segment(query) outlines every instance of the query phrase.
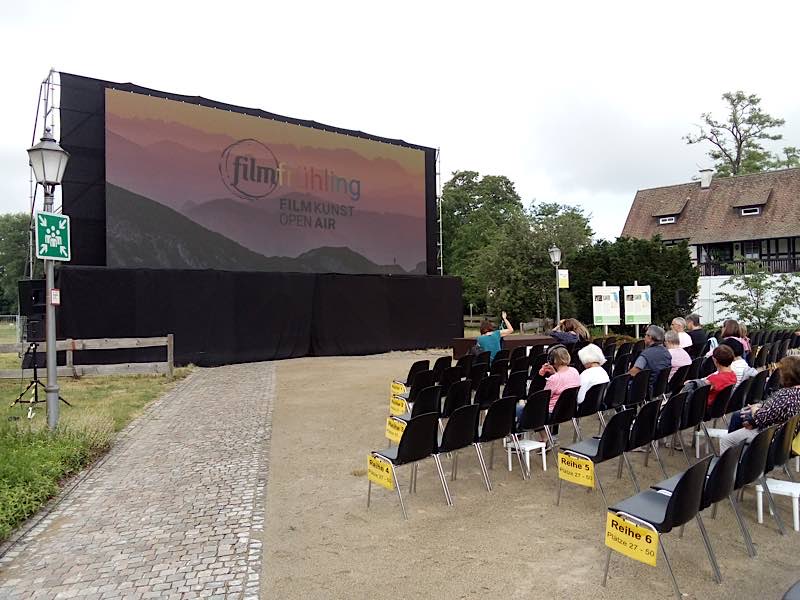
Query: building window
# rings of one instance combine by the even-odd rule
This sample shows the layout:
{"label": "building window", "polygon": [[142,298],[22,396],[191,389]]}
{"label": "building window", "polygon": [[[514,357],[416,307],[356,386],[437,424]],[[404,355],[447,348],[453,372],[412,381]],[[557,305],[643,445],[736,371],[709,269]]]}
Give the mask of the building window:
{"label": "building window", "polygon": [[760,255],[759,254],[759,248],[760,244],[756,241],[744,241],[743,244],[743,255],[745,259],[758,259]]}
{"label": "building window", "polygon": [[761,207],[751,207],[747,208],[742,208],[741,211],[741,216],[752,216],[759,215],[761,211]]}
{"label": "building window", "polygon": [[668,224],[672,224],[676,222],[676,217],[674,216],[670,216],[666,217],[661,217],[659,220],[659,224],[662,225]]}

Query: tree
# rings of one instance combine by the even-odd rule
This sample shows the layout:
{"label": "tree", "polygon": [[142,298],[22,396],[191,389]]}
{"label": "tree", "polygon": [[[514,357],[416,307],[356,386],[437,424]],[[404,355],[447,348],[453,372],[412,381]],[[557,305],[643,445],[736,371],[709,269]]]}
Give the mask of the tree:
{"label": "tree", "polygon": [[[613,242],[603,240],[582,249],[574,258],[571,271],[572,289],[575,296],[578,318],[585,323],[593,323],[593,313],[591,287],[599,285],[604,281],[609,285],[632,285],[636,280],[641,285],[650,285],[652,294],[651,319],[654,324],[668,325],[674,317],[688,314],[694,304],[698,291],[698,270],[691,263],[687,242],[667,246],[657,237],[649,240],[626,238],[622,237]],[[683,298],[679,298],[678,289],[683,291]]]}
{"label": "tree", "polygon": [[[0,312],[7,314],[16,314],[18,307],[18,281],[26,276],[29,256],[29,235],[30,219],[26,213],[0,214]],[[43,270],[42,261],[34,260],[34,277],[43,277]]]}
{"label": "tree", "polygon": [[[784,125],[786,120],[773,117],[760,108],[761,99],[755,94],[746,94],[740,90],[735,92],[726,92],[722,97],[728,106],[729,112],[726,121],[719,121],[713,118],[711,113],[703,113],[701,117],[703,122],[697,135],[687,134],[684,138],[688,144],[708,142],[714,147],[707,153],[715,162],[716,175],[721,177],[758,172],[774,168],[785,168],[782,161],[771,154],[761,143],[766,140],[781,140],[783,135],[772,131]],[[783,152],[787,157],[788,166],[797,164],[797,149],[792,147],[786,147]]]}
{"label": "tree", "polygon": [[716,292],[725,310],[731,311],[731,316],[737,317],[751,328],[765,330],[784,325],[796,319],[797,301],[800,285],[796,274],[773,275],[756,260],[746,260],[740,272],[732,274],[720,287],[731,290]]}

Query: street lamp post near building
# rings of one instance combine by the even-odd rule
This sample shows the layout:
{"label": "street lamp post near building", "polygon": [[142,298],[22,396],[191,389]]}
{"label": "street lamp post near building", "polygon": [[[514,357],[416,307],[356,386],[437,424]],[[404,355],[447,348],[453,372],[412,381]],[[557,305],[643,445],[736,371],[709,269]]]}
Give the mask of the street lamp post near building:
{"label": "street lamp post near building", "polygon": [[[46,129],[40,142],[28,150],[30,164],[37,182],[44,187],[44,211],[51,214],[53,210],[55,187],[61,183],[69,157],[69,155],[53,138],[50,129]],[[58,425],[59,401],[59,388],[57,380],[56,330],[55,309],[52,291],[54,287],[54,260],[45,258],[46,290],[46,362],[47,382],[45,388],[46,393],[47,421],[49,429],[54,430]]]}
{"label": "street lamp post near building", "polygon": [[560,324],[560,309],[559,286],[559,268],[561,260],[561,250],[554,245],[548,250],[551,262],[555,269],[556,281],[556,325]]}

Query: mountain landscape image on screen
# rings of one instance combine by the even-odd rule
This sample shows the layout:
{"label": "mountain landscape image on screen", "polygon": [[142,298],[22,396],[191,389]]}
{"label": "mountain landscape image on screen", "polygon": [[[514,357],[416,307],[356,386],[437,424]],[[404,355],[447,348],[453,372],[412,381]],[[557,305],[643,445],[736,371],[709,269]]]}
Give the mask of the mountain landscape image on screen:
{"label": "mountain landscape image on screen", "polygon": [[[109,89],[106,110],[106,165],[107,262],[108,266],[308,272],[426,274],[425,172],[423,151],[342,135],[269,120],[156,98],[126,94],[120,99]],[[249,133],[266,143],[283,169],[294,169],[282,184],[263,198],[236,197],[221,176],[223,151]],[[308,173],[318,182],[318,173],[330,173],[332,189],[308,189]],[[358,187],[333,190],[334,175],[358,182]],[[238,178],[253,173],[239,164]]]}

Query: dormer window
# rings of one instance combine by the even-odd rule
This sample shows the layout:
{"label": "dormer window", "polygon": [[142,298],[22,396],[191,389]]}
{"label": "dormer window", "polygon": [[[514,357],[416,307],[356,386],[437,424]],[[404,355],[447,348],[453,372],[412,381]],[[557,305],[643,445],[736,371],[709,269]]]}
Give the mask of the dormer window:
{"label": "dormer window", "polygon": [[664,217],[660,217],[659,220],[659,225],[674,224],[676,221],[676,216],[666,216]]}
{"label": "dormer window", "polygon": [[741,216],[753,216],[761,214],[761,207],[759,206],[752,207],[742,208],[740,212]]}

